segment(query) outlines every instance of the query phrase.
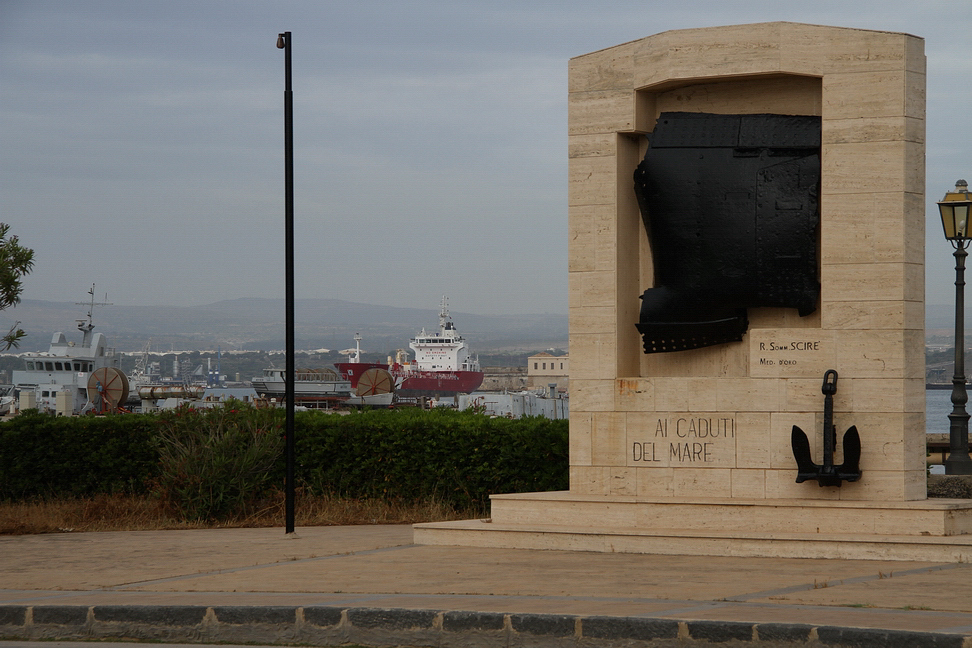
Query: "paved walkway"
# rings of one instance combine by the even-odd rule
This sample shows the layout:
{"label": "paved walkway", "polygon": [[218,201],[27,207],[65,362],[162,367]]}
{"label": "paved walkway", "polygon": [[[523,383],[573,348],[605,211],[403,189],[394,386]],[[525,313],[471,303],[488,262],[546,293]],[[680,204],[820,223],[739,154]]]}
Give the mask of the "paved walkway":
{"label": "paved walkway", "polygon": [[884,561],[669,556],[470,548],[413,545],[410,526],[300,527],[294,537],[285,535],[282,528],[48,534],[31,536],[0,536],[0,611],[39,606],[318,606],[501,613],[625,617],[692,621],[797,624],[961,634],[972,647],[972,565]]}

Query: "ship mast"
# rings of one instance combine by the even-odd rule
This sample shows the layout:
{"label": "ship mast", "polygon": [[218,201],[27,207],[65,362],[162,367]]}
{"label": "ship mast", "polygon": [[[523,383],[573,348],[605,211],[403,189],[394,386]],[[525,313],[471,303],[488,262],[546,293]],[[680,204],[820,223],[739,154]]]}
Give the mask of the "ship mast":
{"label": "ship mast", "polygon": [[76,305],[88,306],[87,317],[87,323],[83,320],[76,320],[78,328],[83,334],[82,347],[90,347],[91,341],[91,332],[94,328],[93,321],[93,312],[95,306],[107,306],[113,304],[106,302],[95,302],[95,286],[94,282],[88,292],[91,297],[89,302],[75,302]]}
{"label": "ship mast", "polygon": [[448,326],[450,318],[448,307],[448,301],[445,295],[443,295],[440,304],[439,322],[440,328],[440,335],[445,335],[445,331],[452,327]]}

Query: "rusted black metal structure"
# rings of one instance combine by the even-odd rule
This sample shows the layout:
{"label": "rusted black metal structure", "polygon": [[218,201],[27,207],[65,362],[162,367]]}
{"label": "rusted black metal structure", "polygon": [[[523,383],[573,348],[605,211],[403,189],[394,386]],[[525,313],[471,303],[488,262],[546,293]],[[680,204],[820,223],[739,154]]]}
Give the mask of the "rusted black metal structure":
{"label": "rusted black metal structure", "polygon": [[794,307],[802,316],[816,311],[819,292],[817,269],[818,192],[820,172],[820,117],[813,116],[769,115],[725,115],[674,112],[661,114],[649,139],[649,147],[635,174],[635,191],[652,250],[655,286],[643,292],[638,329],[643,337],[645,353],[678,351],[741,340],[748,327],[747,307]]}

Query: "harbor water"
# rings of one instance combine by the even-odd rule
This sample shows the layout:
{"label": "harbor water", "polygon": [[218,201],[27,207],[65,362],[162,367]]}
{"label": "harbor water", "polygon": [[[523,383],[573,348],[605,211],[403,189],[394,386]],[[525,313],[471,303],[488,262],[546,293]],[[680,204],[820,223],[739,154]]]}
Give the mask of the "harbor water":
{"label": "harbor water", "polygon": [[947,434],[949,431],[949,421],[947,417],[952,410],[951,395],[951,389],[931,389],[926,391],[926,433],[942,433]]}

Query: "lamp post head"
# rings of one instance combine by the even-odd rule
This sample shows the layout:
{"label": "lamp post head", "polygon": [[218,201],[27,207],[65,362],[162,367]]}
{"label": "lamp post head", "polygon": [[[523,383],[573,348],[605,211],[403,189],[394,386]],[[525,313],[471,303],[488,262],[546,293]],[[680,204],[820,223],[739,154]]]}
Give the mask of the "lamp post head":
{"label": "lamp post head", "polygon": [[952,242],[953,246],[964,247],[964,242],[970,238],[969,222],[972,205],[968,191],[968,183],[964,180],[958,180],[955,187],[955,191],[946,193],[945,197],[938,203],[946,239]]}
{"label": "lamp post head", "polygon": [[279,49],[284,49],[286,45],[285,33],[280,33],[277,40],[276,47]]}

